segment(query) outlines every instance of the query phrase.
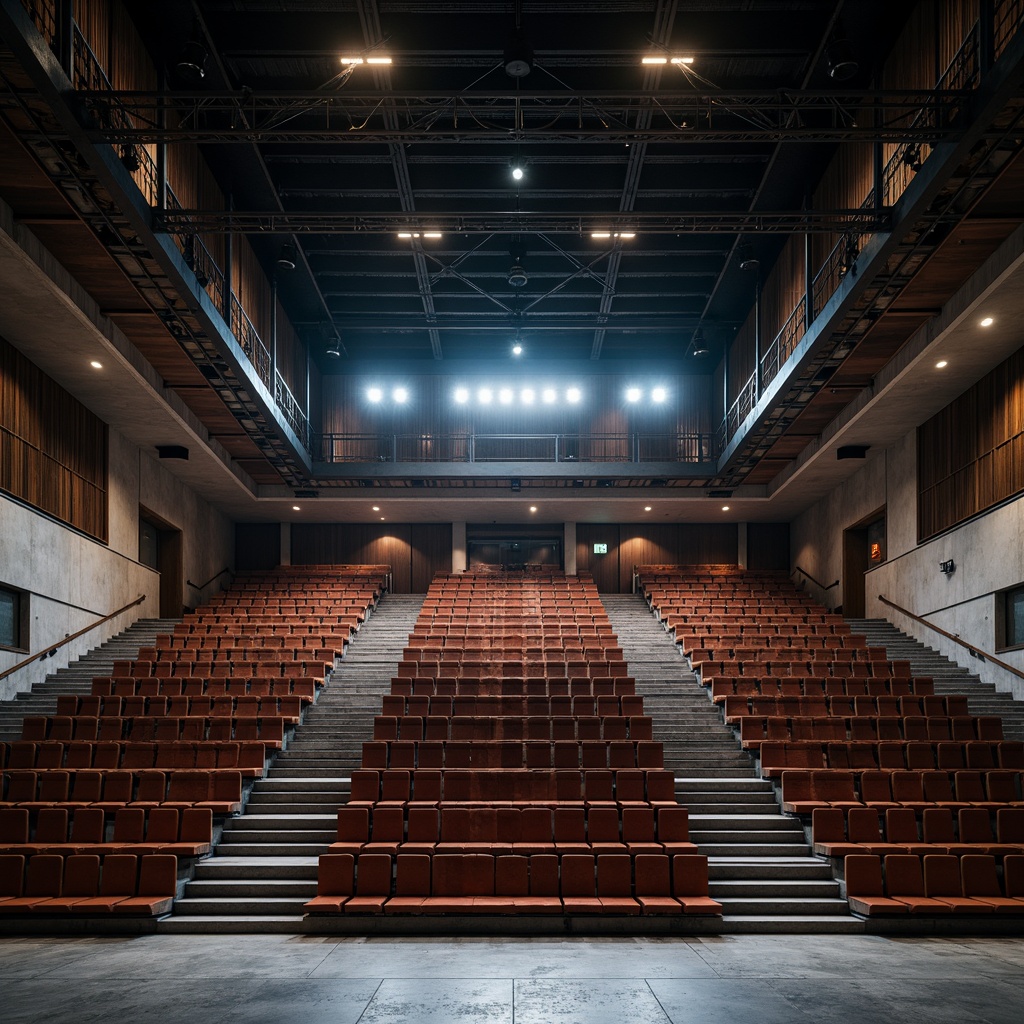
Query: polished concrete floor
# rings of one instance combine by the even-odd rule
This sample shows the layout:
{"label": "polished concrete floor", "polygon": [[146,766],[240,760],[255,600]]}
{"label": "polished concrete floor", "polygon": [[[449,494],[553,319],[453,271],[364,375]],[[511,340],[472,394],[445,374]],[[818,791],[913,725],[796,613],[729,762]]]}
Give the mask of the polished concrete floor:
{"label": "polished concrete floor", "polygon": [[768,1024],[818,1020],[825,1024],[983,1022],[1019,1024],[1024,1020],[1024,938],[893,938],[866,936],[722,936],[676,939],[397,940],[299,936],[154,936],[142,937],[0,938],[0,1019],[6,1024],[34,1021],[181,1024],[280,1024],[284,1022],[347,1024],[471,1022],[475,1024],[658,1024]]}

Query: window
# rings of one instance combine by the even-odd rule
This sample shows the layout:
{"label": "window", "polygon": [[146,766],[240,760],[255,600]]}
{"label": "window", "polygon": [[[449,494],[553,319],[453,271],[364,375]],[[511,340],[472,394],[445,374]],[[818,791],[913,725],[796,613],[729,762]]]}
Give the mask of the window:
{"label": "window", "polygon": [[27,617],[28,595],[20,591],[0,586],[0,647],[21,650],[27,649],[28,643]]}

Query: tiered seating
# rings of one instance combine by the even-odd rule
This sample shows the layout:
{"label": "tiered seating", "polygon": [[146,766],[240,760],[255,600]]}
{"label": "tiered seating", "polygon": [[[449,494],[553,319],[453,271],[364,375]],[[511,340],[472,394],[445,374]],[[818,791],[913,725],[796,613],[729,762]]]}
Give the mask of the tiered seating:
{"label": "tiered seating", "polygon": [[[1004,740],[1000,718],[971,716],[966,695],[935,696],[931,679],[911,677],[909,663],[887,661],[884,650],[872,650],[862,638],[851,636],[843,620],[817,607],[780,575],[744,573],[724,567],[689,571],[659,567],[639,570],[647,599],[669,628],[746,748],[758,756],[762,776],[781,782],[782,807],[788,813],[810,816],[814,851],[859,872],[849,883],[851,907],[860,914],[907,913],[900,896],[926,896],[904,888],[906,864],[919,858],[959,858],[976,867],[975,857],[994,858],[990,883],[1005,860],[1024,853],[1024,744]],[[971,882],[955,872],[944,881],[944,896],[966,896]],[[925,898],[909,912],[950,912]],[[899,871],[895,890],[887,870],[891,859]],[[988,883],[987,896],[1000,897],[999,887]],[[886,864],[884,892],[881,856]]]}
{"label": "tiered seating", "polygon": [[689,840],[687,810],[675,803],[673,775],[662,768],[662,754],[591,580],[539,574],[502,576],[468,573],[434,580],[363,755],[362,768],[353,773],[350,803],[338,810],[338,839],[320,862],[318,897],[305,905],[309,914],[719,914],[721,906],[708,898],[707,863]]}
{"label": "tiered seating", "polygon": [[[213,837],[213,817],[239,813],[244,803],[244,782],[264,775],[267,757],[281,747],[348,642],[382,592],[388,567],[300,567],[240,576],[234,586],[191,615],[132,662],[115,662],[113,676],[93,679],[92,694],[59,696],[57,715],[24,719],[22,741],[0,745],[0,847],[11,857],[29,857],[23,896],[20,867],[17,900],[41,894],[30,890],[40,858],[114,857],[125,853],[143,857],[143,875],[148,855],[193,858],[209,852]],[[110,876],[121,888],[108,892],[106,867],[90,879],[104,891],[88,894],[129,909],[132,899],[153,894],[129,887],[124,872]],[[46,883],[47,900],[62,895],[60,872]],[[83,898],[72,913],[105,909]],[[39,908],[15,901],[6,903],[8,913]],[[131,887],[139,875],[132,866]]]}

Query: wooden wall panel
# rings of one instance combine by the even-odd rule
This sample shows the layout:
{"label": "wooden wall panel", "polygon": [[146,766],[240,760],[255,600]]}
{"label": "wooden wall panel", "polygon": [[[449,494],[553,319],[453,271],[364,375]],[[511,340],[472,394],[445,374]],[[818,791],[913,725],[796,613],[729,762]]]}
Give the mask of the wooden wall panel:
{"label": "wooden wall panel", "polygon": [[781,570],[788,571],[790,567],[790,527],[788,523],[748,523],[747,528],[747,567],[753,570]]}
{"label": "wooden wall panel", "polygon": [[424,593],[436,571],[451,571],[451,528],[449,524],[357,524],[293,524],[292,529],[292,564],[389,564],[392,569],[394,593]]}
{"label": "wooden wall panel", "polygon": [[106,542],[108,525],[107,462],[107,426],[7,342],[0,337],[0,488],[41,510],[99,540]]}
{"label": "wooden wall panel", "polygon": [[922,541],[1024,491],[1024,349],[1021,349],[918,429],[918,540]]}
{"label": "wooden wall panel", "polygon": [[279,523],[237,523],[235,527],[235,567],[236,571],[269,570],[278,566],[281,561],[281,528]]}

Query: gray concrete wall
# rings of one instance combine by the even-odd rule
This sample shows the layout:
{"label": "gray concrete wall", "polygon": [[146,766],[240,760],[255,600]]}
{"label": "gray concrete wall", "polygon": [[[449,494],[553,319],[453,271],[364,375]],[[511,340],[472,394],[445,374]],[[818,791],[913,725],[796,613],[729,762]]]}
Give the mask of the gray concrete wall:
{"label": "gray concrete wall", "polygon": [[[201,584],[225,566],[233,565],[233,522],[205,502],[146,453],[112,430],[109,442],[109,543],[97,542],[17,502],[0,495],[0,582],[30,593],[30,654],[44,649],[145,593],[147,600],[63,648],[53,657],[39,661],[0,681],[0,699],[9,699],[142,617],[156,617],[159,612],[159,574],[138,562],[138,512],[140,503],[183,531],[183,577]],[[223,576],[200,595],[183,583],[182,604],[193,606],[212,595],[224,582]],[[0,673],[26,658],[25,654],[0,650]]]}
{"label": "gray concrete wall", "polygon": [[[866,615],[885,619],[1019,699],[1024,699],[1024,681],[988,662],[972,658],[964,648],[879,602],[880,594],[983,650],[995,654],[995,592],[1024,583],[1024,497],[1011,501],[924,544],[917,544],[916,431],[911,431],[889,450],[872,453],[858,472],[799,517],[792,524],[792,561],[826,583],[842,578],[843,531],[884,504],[887,511],[887,561],[868,572],[865,581]],[[832,608],[843,602],[843,584],[823,595],[811,584],[808,591]],[[1024,650],[998,654],[999,659],[1024,672]],[[948,577],[939,571],[939,561],[954,560],[957,571]]]}

